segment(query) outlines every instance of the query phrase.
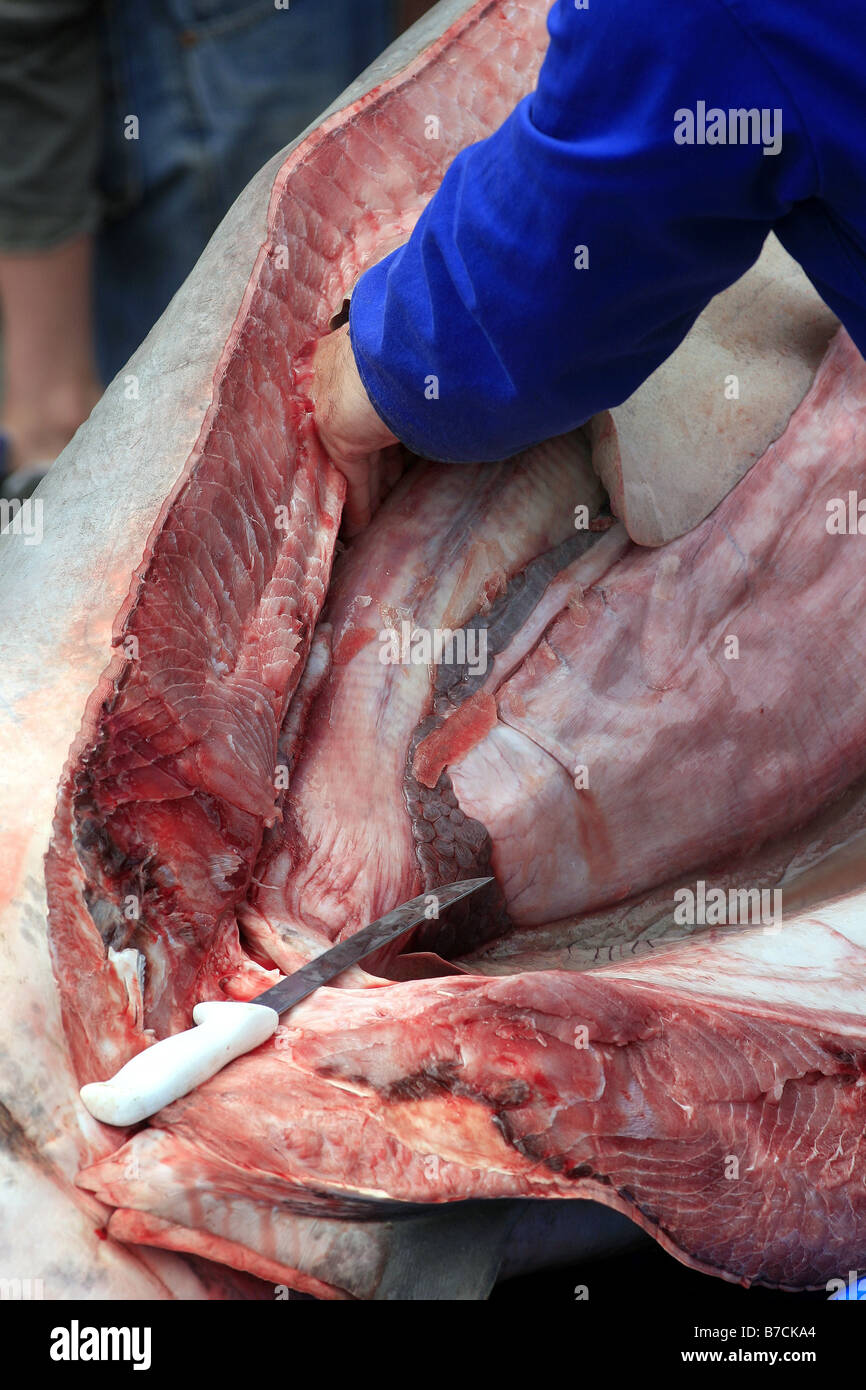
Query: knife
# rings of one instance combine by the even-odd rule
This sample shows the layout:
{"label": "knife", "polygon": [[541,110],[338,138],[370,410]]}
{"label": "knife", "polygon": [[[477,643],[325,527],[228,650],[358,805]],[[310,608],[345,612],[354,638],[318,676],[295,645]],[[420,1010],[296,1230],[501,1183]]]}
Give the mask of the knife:
{"label": "knife", "polygon": [[138,1123],[206,1081],[235,1058],[257,1047],[275,1033],[282,1015],[319,988],[430,917],[433,906],[436,914],[493,881],[490,876],[452,883],[416,897],[332,947],[248,1003],[230,1000],[198,1003],[193,1010],[194,1027],[159,1041],[137,1054],[108,1081],[85,1084],[80,1090],[81,1100],[93,1118],[110,1125],[126,1126]]}

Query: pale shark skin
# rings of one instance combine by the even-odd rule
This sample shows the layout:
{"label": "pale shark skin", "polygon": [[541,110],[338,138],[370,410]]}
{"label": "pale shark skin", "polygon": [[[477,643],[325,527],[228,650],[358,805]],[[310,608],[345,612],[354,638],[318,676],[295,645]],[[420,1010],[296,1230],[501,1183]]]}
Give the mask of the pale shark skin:
{"label": "pale shark skin", "polygon": [[[118,1147],[119,1137],[95,1123],[81,1106],[66,1053],[45,935],[46,903],[43,868],[60,776],[88,699],[106,690],[113,629],[129,598],[131,577],[187,469],[213,398],[213,381],[266,234],[268,204],[282,163],[308,131],[266,164],[230,210],[191,274],[145,342],[111,386],[37,491],[43,507],[44,539],[29,547],[21,535],[0,536],[0,764],[3,768],[3,795],[0,799],[0,1039],[0,1278],[40,1281],[44,1298],[131,1299],[229,1297],[235,1292],[230,1272],[209,1278],[182,1257],[102,1238],[107,1209],[73,1184],[79,1169]],[[472,7],[463,0],[443,0],[339,98],[310,131],[400,71]],[[809,385],[804,380],[799,395],[780,411],[787,418]],[[692,460],[696,492],[701,490],[700,462]],[[706,513],[718,499],[708,487]],[[664,498],[654,498],[656,512],[664,514]]]}
{"label": "pale shark skin", "polygon": [[0,764],[4,772],[0,804],[0,1099],[0,1278],[41,1280],[44,1298],[199,1298],[214,1294],[184,1258],[99,1238],[108,1211],[72,1183],[82,1165],[117,1147],[118,1135],[98,1126],[82,1107],[66,1054],[56,988],[48,956],[43,859],[49,843],[58,782],[87,701],[109,664],[113,623],[129,594],[131,576],[143,555],[148,537],[183,477],[212,400],[214,376],[266,234],[266,219],[274,182],[286,158],[308,133],[402,69],[472,6],[461,0],[445,0],[385,52],[306,132],[264,166],[231,208],[189,277],[144,343],[114,381],[37,491],[43,510],[44,539],[28,546],[23,535],[0,536]]}

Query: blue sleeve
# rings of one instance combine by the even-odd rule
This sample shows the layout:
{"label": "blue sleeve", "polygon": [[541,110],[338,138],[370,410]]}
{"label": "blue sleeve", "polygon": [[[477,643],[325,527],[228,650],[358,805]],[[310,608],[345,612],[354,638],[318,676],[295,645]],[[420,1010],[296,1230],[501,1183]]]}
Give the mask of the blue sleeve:
{"label": "blue sleeve", "polygon": [[[350,335],[360,375],[377,411],[401,441],[420,455],[453,462],[498,459],[570,428],[625,399],[677,347],[706,303],[753,264],[771,227],[797,202],[818,192],[814,156],[783,78],[734,13],[735,0],[699,0],[652,6],[640,0],[589,0],[588,9],[560,0],[549,17],[550,45],[535,89],[492,136],[458,154],[406,245],[363,274],[350,305]],[[699,117],[701,102],[709,112],[757,108],[767,112],[761,143],[709,143],[722,127]],[[781,123],[781,149],[776,146],[774,122]],[[696,116],[689,144],[688,111]]]}

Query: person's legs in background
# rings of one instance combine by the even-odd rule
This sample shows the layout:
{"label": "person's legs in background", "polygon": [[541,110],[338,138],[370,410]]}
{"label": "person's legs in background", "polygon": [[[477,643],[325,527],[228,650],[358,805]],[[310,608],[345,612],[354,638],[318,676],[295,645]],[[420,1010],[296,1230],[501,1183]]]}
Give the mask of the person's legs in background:
{"label": "person's legs in background", "polygon": [[0,419],[0,491],[11,497],[30,489],[33,466],[47,467],[89,413],[107,383],[142,341],[192,267],[229,205],[262,164],[303,129],[394,37],[401,6],[381,0],[292,0],[285,10],[266,0],[104,0],[0,0],[0,116],[19,138],[7,141],[0,162],[0,312],[3,354],[3,398]]}
{"label": "person's legs in background", "polygon": [[315,118],[392,39],[396,31],[392,0],[293,0],[287,9],[277,9],[270,0],[148,0],[147,5],[111,5],[104,24],[105,148],[100,179],[107,209],[96,247],[96,331],[99,368],[106,382],[122,368],[186,277],[224,213],[259,168]]}
{"label": "person's legs in background", "polygon": [[0,241],[0,319],[4,362],[2,413],[0,417],[0,490],[12,497],[36,484],[30,472],[51,462],[99,398],[100,388],[93,357],[91,303],[91,235],[98,223],[100,208],[94,180],[99,156],[99,54],[95,0],[0,0]]}
{"label": "person's legs in background", "polygon": [[44,469],[64,447],[103,392],[94,363],[91,322],[91,238],[81,237],[57,247],[33,254],[0,255],[0,301],[3,311],[4,367],[3,429],[14,455],[14,468],[21,473],[21,481],[35,469]]}

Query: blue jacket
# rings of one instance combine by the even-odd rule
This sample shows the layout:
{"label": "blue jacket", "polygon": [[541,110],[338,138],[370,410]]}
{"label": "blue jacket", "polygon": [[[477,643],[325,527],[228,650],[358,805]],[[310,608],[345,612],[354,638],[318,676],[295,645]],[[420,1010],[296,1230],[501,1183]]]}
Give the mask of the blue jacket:
{"label": "blue jacket", "polygon": [[[587,9],[559,0],[549,16],[550,44],[534,93],[522,101],[497,132],[457,156],[407,244],[364,274],[351,297],[350,334],[361,377],[378,412],[399,438],[420,455],[453,462],[501,458],[581,423],[597,411],[621,403],[675,349],[710,299],[747,271],[772,228],[866,354],[866,2],[851,0],[588,0]],[[755,108],[765,124],[734,114]]]}

